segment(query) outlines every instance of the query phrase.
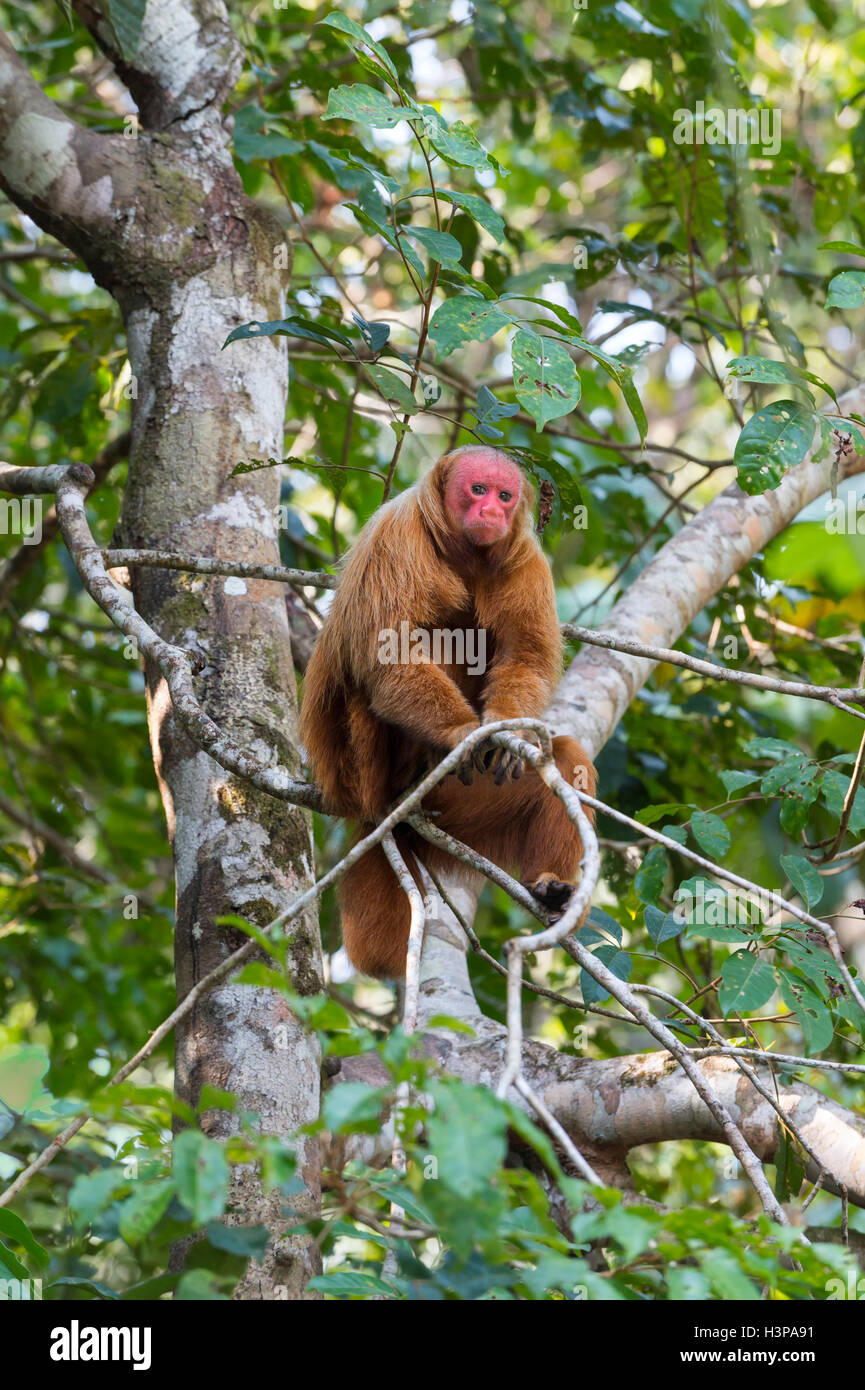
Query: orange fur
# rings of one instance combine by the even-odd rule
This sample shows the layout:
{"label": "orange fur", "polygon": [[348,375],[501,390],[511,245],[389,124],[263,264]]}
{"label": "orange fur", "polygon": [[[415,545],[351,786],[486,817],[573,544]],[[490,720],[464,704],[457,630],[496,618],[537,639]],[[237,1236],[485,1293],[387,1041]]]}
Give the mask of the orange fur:
{"label": "orange fur", "polygon": [[[475,545],[445,507],[445,492],[455,470],[515,467],[500,451],[472,446],[443,457],[419,484],[385,506],[372,518],[347,556],[337,594],[306,671],[300,733],[329,811],[374,824],[433,754],[449,750],[482,721],[542,714],[561,670],[561,644],[551,573],[531,528],[531,492],[524,480],[505,535],[491,544]],[[423,805],[440,813],[436,823],[504,867],[518,869],[529,882],[548,874],[572,881],[583,850],[558,798],[529,770],[522,778],[496,787],[492,773],[478,774],[470,787],[449,776]],[[409,914],[406,899],[380,847],[364,856],[343,878],[340,896],[344,939],[351,961],[366,973],[396,977],[403,973]],[[472,675],[459,665],[380,663],[378,635],[407,621],[412,629],[485,629],[487,665],[484,675]],[[579,743],[557,738],[554,755],[569,783],[585,768],[593,787],[594,770]],[[397,842],[433,866],[455,862],[401,827]]]}

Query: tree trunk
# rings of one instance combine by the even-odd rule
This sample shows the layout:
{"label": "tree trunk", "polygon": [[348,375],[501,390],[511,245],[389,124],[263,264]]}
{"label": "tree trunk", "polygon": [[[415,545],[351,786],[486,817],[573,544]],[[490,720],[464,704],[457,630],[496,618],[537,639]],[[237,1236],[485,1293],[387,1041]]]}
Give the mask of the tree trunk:
{"label": "tree trunk", "polygon": [[[238,76],[241,53],[219,0],[149,0],[134,60],[119,55],[97,5],[81,0],[75,7],[129,86],[147,129],[107,137],[74,125],[42,92],[0,35],[0,183],[34,220],[77,252],[120,305],[127,331],[132,375],[132,450],[121,526],[124,543],[278,564],[278,472],[270,469],[232,479],[231,470],[241,460],[281,455],[287,379],[285,340],[242,341],[221,351],[228,333],[243,322],[281,318],[290,257],[278,224],[246,197],[235,170],[221,104]],[[179,998],[244,938],[238,928],[217,924],[228,913],[264,926],[313,882],[314,860],[309,814],[238,781],[194,746],[175,723],[161,675],[147,670],[149,729],[176,862],[176,967]],[[195,651],[204,665],[196,689],[207,713],[248,748],[297,768],[295,683],[284,594],[276,584],[145,571],[134,576],[135,606],[163,638]],[[206,1085],[235,1093],[238,1111],[255,1113],[262,1132],[284,1138],[318,1115],[320,1080],[318,1045],[301,1028],[280,992],[226,983],[183,1020],[176,1037],[177,1091],[194,1106]],[[298,1298],[317,1265],[305,1236],[272,1241],[263,1265],[252,1265],[236,1296],[248,1298]],[[293,923],[289,960],[292,988],[305,995],[322,987],[320,947],[314,912]],[[287,1225],[277,1194],[264,1201],[254,1171],[235,1174],[235,1220],[267,1223],[275,1234]],[[318,1203],[320,1187],[317,1141],[306,1140],[299,1155],[310,1209]],[[223,1138],[237,1129],[236,1113],[212,1107],[201,1118],[205,1132]]]}

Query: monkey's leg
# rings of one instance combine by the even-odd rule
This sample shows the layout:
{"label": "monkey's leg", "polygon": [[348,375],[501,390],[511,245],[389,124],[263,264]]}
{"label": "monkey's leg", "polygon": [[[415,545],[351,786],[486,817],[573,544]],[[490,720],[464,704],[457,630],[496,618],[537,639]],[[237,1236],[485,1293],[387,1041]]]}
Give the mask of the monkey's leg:
{"label": "monkey's leg", "polygon": [[[519,780],[496,787],[492,773],[485,774],[466,787],[451,777],[424,802],[427,807],[440,813],[435,823],[503,867],[517,870],[531,891],[551,909],[561,910],[574,888],[582,852],[580,835],[568,816],[563,804],[534,771],[530,770]],[[558,770],[568,783],[593,793],[596,773],[582,747],[574,740],[560,736],[553,741],[553,753]]]}

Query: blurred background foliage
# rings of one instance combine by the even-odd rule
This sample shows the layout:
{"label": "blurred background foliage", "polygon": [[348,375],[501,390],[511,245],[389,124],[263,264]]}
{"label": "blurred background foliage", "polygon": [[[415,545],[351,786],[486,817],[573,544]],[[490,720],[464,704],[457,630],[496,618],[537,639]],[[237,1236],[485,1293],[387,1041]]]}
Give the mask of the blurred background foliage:
{"label": "blurred background foliage", "polygon": [[[735,477],[742,426],[779,398],[822,408],[862,378],[860,247],[865,239],[865,30],[862,4],[673,0],[533,4],[427,0],[353,4],[340,11],[381,44],[392,69],[348,25],[322,24],[329,6],[241,2],[228,5],[248,59],[233,99],[235,164],[248,194],[272,209],[295,253],[285,324],[290,357],[281,539],[284,562],[309,568],[335,563],[382,500],[384,478],[399,491],[446,449],[479,438],[501,443],[556,492],[544,538],[564,619],[598,627],[618,596],[678,528]],[[8,508],[0,541],[0,1062],[30,1057],[36,1081],[16,1111],[0,1165],[9,1178],[49,1130],[139,1045],[172,1005],[170,854],[149,750],[139,661],[84,595],[61,544],[23,544]],[[833,838],[859,737],[856,720],[832,707],[723,686],[663,665],[637,698],[598,762],[603,798],[629,814],[642,812],[739,873],[792,895],[803,891],[863,959],[862,885],[857,853],[822,867],[819,897],[802,867],[806,846]],[[127,427],[132,382],[117,307],[74,259],[6,201],[0,201],[0,456],[18,464],[92,460]],[[597,923],[623,974],[688,998],[726,1034],[780,1050],[862,1061],[862,1019],[819,966],[790,954],[777,930],[761,943],[776,974],[770,996],[721,1000],[718,981],[736,945],[690,929],[663,939],[675,888],[692,870],[602,820],[604,872]],[[865,536],[828,529],[822,498],[710,602],[680,646],[733,666],[828,684],[857,685],[865,598]],[[170,1089],[119,1096],[15,1205],[50,1249],[52,1276],[140,1289],[163,1269],[172,1213],[142,1241],[121,1239],[109,1172],[122,1149],[161,1154],[171,1122]],[[94,129],[135,134],[134,106],[108,61],[63,4],[0,1],[0,18],[38,82],[66,112]],[[634,1155],[640,1190],[676,1208],[718,1200],[733,1218],[753,1212],[753,1194],[715,1146],[684,1144]],[[576,1054],[604,1057],[646,1049],[649,1039],[627,1023],[530,998],[526,1018],[535,1035]],[[776,113],[777,149],[675,142],[678,113],[700,103]],[[559,404],[514,384],[513,337],[539,333],[565,350]],[[345,975],[337,956],[333,982],[352,1018],[391,1017],[391,993]],[[486,892],[476,926],[493,955],[525,919],[501,893]],[[107,544],[118,516],[126,468],[122,451],[89,503],[94,530]],[[532,965],[533,979],[580,999],[579,971],[555,952]],[[486,1297],[496,1281],[463,1266],[430,1297]],[[481,1007],[503,1017],[503,980],[485,962],[471,962]],[[801,1072],[838,1101],[861,1111],[861,1089],[840,1072]],[[489,335],[435,315],[456,299],[488,314]],[[322,870],[344,850],[345,828],[316,818]],[[138,1078],[169,1089],[172,1057],[167,1043]],[[782,363],[776,376],[727,372],[735,357]],[[414,113],[413,124],[384,116],[358,84]],[[322,922],[326,950],[339,948],[335,907],[326,895]],[[852,850],[865,826],[862,793],[839,851]],[[810,1209],[815,1223],[837,1222],[839,1202],[822,1194]],[[724,1274],[708,1272],[696,1297],[724,1296]],[[830,282],[846,269],[848,299],[826,305]],[[474,1251],[502,1266],[479,1226]],[[382,1253],[355,1242],[355,1265]],[[68,1225],[60,1190],[80,1215]]]}

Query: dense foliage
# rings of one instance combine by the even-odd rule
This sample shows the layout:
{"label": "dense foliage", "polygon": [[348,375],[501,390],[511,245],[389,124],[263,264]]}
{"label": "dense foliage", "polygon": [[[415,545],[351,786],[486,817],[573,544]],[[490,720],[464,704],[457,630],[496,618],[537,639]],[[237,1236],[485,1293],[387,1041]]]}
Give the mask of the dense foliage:
{"label": "dense foliage", "polygon": [[[417,0],[336,10],[244,3],[229,5],[249,61],[232,100],[236,167],[248,193],[271,207],[295,253],[286,319],[239,329],[227,353],[261,331],[287,334],[291,368],[283,492],[283,559],[301,566],[335,563],[375,508],[454,442],[499,441],[554,493],[545,539],[564,619],[598,626],[619,594],[682,523],[737,476],[747,492],[775,486],[811,445],[838,452],[865,439],[840,396],[863,374],[865,42],[860,5],[663,0],[579,5]],[[165,1272],[170,1241],[203,1230],[178,1293],[224,1298],[265,1232],[222,1225],[230,1164],[255,1156],[289,1203],[298,1186],[289,1145],[248,1135],[223,1147],[206,1138],[172,1095],[170,1043],[120,1088],[103,1082],[171,1009],[171,862],[149,749],[139,661],[84,594],[61,544],[23,545],[7,513],[0,549],[17,582],[0,585],[0,1020],[0,1175],[8,1179],[84,1104],[96,1117],[0,1218],[0,1276],[45,1278],[46,1296],[154,1297],[178,1284]],[[514,1108],[435,1073],[396,1028],[390,992],[355,979],[314,1000],[293,1000],[334,1056],[377,1048],[393,1081],[383,1092],[344,1083],[328,1091],[321,1124],[330,1134],[376,1133],[401,1081],[425,1100],[406,1112],[408,1176],[333,1162],[319,1234],[332,1296],[451,1299],[652,1298],[826,1297],[827,1280],[846,1267],[838,1247],[803,1245],[768,1222],[725,1148],[688,1142],[633,1155],[638,1188],[652,1203],[626,1208],[615,1191],[586,1208],[586,1188],[564,1174],[547,1139]],[[859,736],[856,719],[827,705],[746,691],[662,665],[642,691],[598,761],[603,800],[763,885],[787,892],[855,934],[861,919],[857,856],[823,865],[824,849],[849,850],[865,828],[865,792],[835,845]],[[677,888],[701,892],[688,861],[603,820],[604,876],[588,940],[618,975],[675,993],[731,1040],[837,1061],[862,1061],[864,1022],[823,949],[789,921],[672,915]],[[91,460],[125,427],[133,390],[117,308],[67,254],[8,203],[0,204],[0,454],[17,464]],[[826,684],[857,685],[865,598],[865,543],[842,490],[843,515],[816,504],[711,601],[681,647],[720,662]],[[45,1],[0,4],[0,19],[43,88],[79,120],[105,131],[130,127],[129,98],[74,16]],[[573,1007],[527,997],[526,1027],[565,1052],[603,1058],[654,1046],[633,1024],[596,1011],[610,1004],[564,954],[535,963],[531,977],[573,999]],[[759,143],[680,140],[683,115],[699,105],[762,114]],[[525,917],[501,892],[486,893],[476,927],[493,955]],[[118,514],[125,469],[120,462],[89,502],[94,531],[107,543]],[[854,1109],[861,1093],[844,1073],[800,1067],[795,1073]],[[471,963],[481,1007],[502,1018],[505,981],[483,960]],[[792,1142],[778,1165],[777,1191],[794,1208],[803,1176]],[[140,6],[112,0],[117,39],[134,52]],[[323,868],[345,849],[345,830],[321,818],[316,827]],[[820,1193],[806,1219],[824,1228],[838,1223],[840,1202]],[[243,977],[287,988],[278,960]],[[404,1209],[407,1237],[395,1242],[387,1222],[392,1199]],[[325,948],[339,945],[334,905],[324,898]],[[575,1213],[565,1228],[552,1214],[556,1189]],[[696,1029],[664,1004],[683,1040],[697,1042]],[[171,1120],[189,1122],[172,1150]],[[201,1109],[235,1101],[206,1094]]]}

